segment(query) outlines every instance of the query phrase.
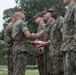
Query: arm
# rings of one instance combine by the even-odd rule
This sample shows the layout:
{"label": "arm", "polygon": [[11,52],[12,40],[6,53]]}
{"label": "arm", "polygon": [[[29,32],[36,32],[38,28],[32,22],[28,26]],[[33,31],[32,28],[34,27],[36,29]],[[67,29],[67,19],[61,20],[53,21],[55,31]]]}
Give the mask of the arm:
{"label": "arm", "polygon": [[32,36],[34,36],[36,38],[40,38],[44,35],[42,33],[38,33],[36,34],[32,34]]}
{"label": "arm", "polygon": [[42,46],[46,46],[50,45],[50,40],[46,42],[42,42],[40,43]]}
{"label": "arm", "polygon": [[35,37],[30,33],[26,24],[25,25],[25,21],[24,24],[22,26],[22,31],[27,39],[34,39]]}
{"label": "arm", "polygon": [[29,31],[27,30],[25,30],[24,33],[25,37],[29,39],[33,38],[33,37]]}

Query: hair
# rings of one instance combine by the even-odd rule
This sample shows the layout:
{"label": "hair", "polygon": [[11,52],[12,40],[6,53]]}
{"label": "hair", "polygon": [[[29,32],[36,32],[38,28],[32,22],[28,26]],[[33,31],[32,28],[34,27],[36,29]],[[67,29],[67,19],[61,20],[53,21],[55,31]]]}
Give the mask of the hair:
{"label": "hair", "polygon": [[17,18],[20,17],[21,17],[23,20],[25,15],[21,12],[15,12],[15,14],[14,14]]}

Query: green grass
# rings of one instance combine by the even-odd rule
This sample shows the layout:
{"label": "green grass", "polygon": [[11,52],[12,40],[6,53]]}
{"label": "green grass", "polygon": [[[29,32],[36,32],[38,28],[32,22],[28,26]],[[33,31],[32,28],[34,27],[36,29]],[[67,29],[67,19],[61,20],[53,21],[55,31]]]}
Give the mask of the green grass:
{"label": "green grass", "polygon": [[0,75],[8,75],[5,73],[0,73]]}
{"label": "green grass", "polygon": [[[7,66],[5,65],[0,65],[0,69],[2,69],[0,71],[3,73],[0,73],[0,75],[7,75],[7,72],[4,70],[2,70],[7,68]],[[26,75],[39,75],[39,72],[26,72]],[[32,69],[32,67],[36,67],[37,68],[33,70],[36,70],[38,68],[35,66],[28,66],[30,65],[27,66],[29,70],[29,67],[31,67],[31,71]]]}
{"label": "green grass", "polygon": [[39,73],[37,72],[26,72],[26,75],[39,75]]}
{"label": "green grass", "polygon": [[[39,75],[39,73],[37,72],[26,72],[26,75]],[[5,73],[0,73],[0,75],[8,75]]]}

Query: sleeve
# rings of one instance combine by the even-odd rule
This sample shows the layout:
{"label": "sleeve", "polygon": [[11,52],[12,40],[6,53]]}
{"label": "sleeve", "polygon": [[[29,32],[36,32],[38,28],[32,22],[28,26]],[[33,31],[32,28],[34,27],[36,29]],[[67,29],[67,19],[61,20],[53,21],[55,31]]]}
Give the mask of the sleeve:
{"label": "sleeve", "polygon": [[28,30],[28,28],[25,22],[22,24],[22,31],[24,32]]}
{"label": "sleeve", "polygon": [[10,28],[7,26],[5,33],[5,37],[4,35],[5,39],[4,37],[4,43],[5,51],[9,51],[8,52],[11,50],[13,43],[13,38],[11,36],[11,28]]}
{"label": "sleeve", "polygon": [[40,33],[43,35],[44,35],[46,26],[44,26],[43,31],[42,29]]}
{"label": "sleeve", "polygon": [[74,13],[74,21],[75,25],[74,30],[74,51],[76,51],[76,6],[74,9],[73,15]]}

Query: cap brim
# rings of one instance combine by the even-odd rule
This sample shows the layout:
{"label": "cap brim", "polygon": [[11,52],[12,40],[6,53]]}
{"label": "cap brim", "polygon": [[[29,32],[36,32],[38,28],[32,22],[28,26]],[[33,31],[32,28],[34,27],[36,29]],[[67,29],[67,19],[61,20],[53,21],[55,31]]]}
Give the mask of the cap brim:
{"label": "cap brim", "polygon": [[47,11],[49,12],[54,12],[56,10],[51,9],[49,10]]}
{"label": "cap brim", "polygon": [[34,16],[33,16],[34,19],[38,18]]}

